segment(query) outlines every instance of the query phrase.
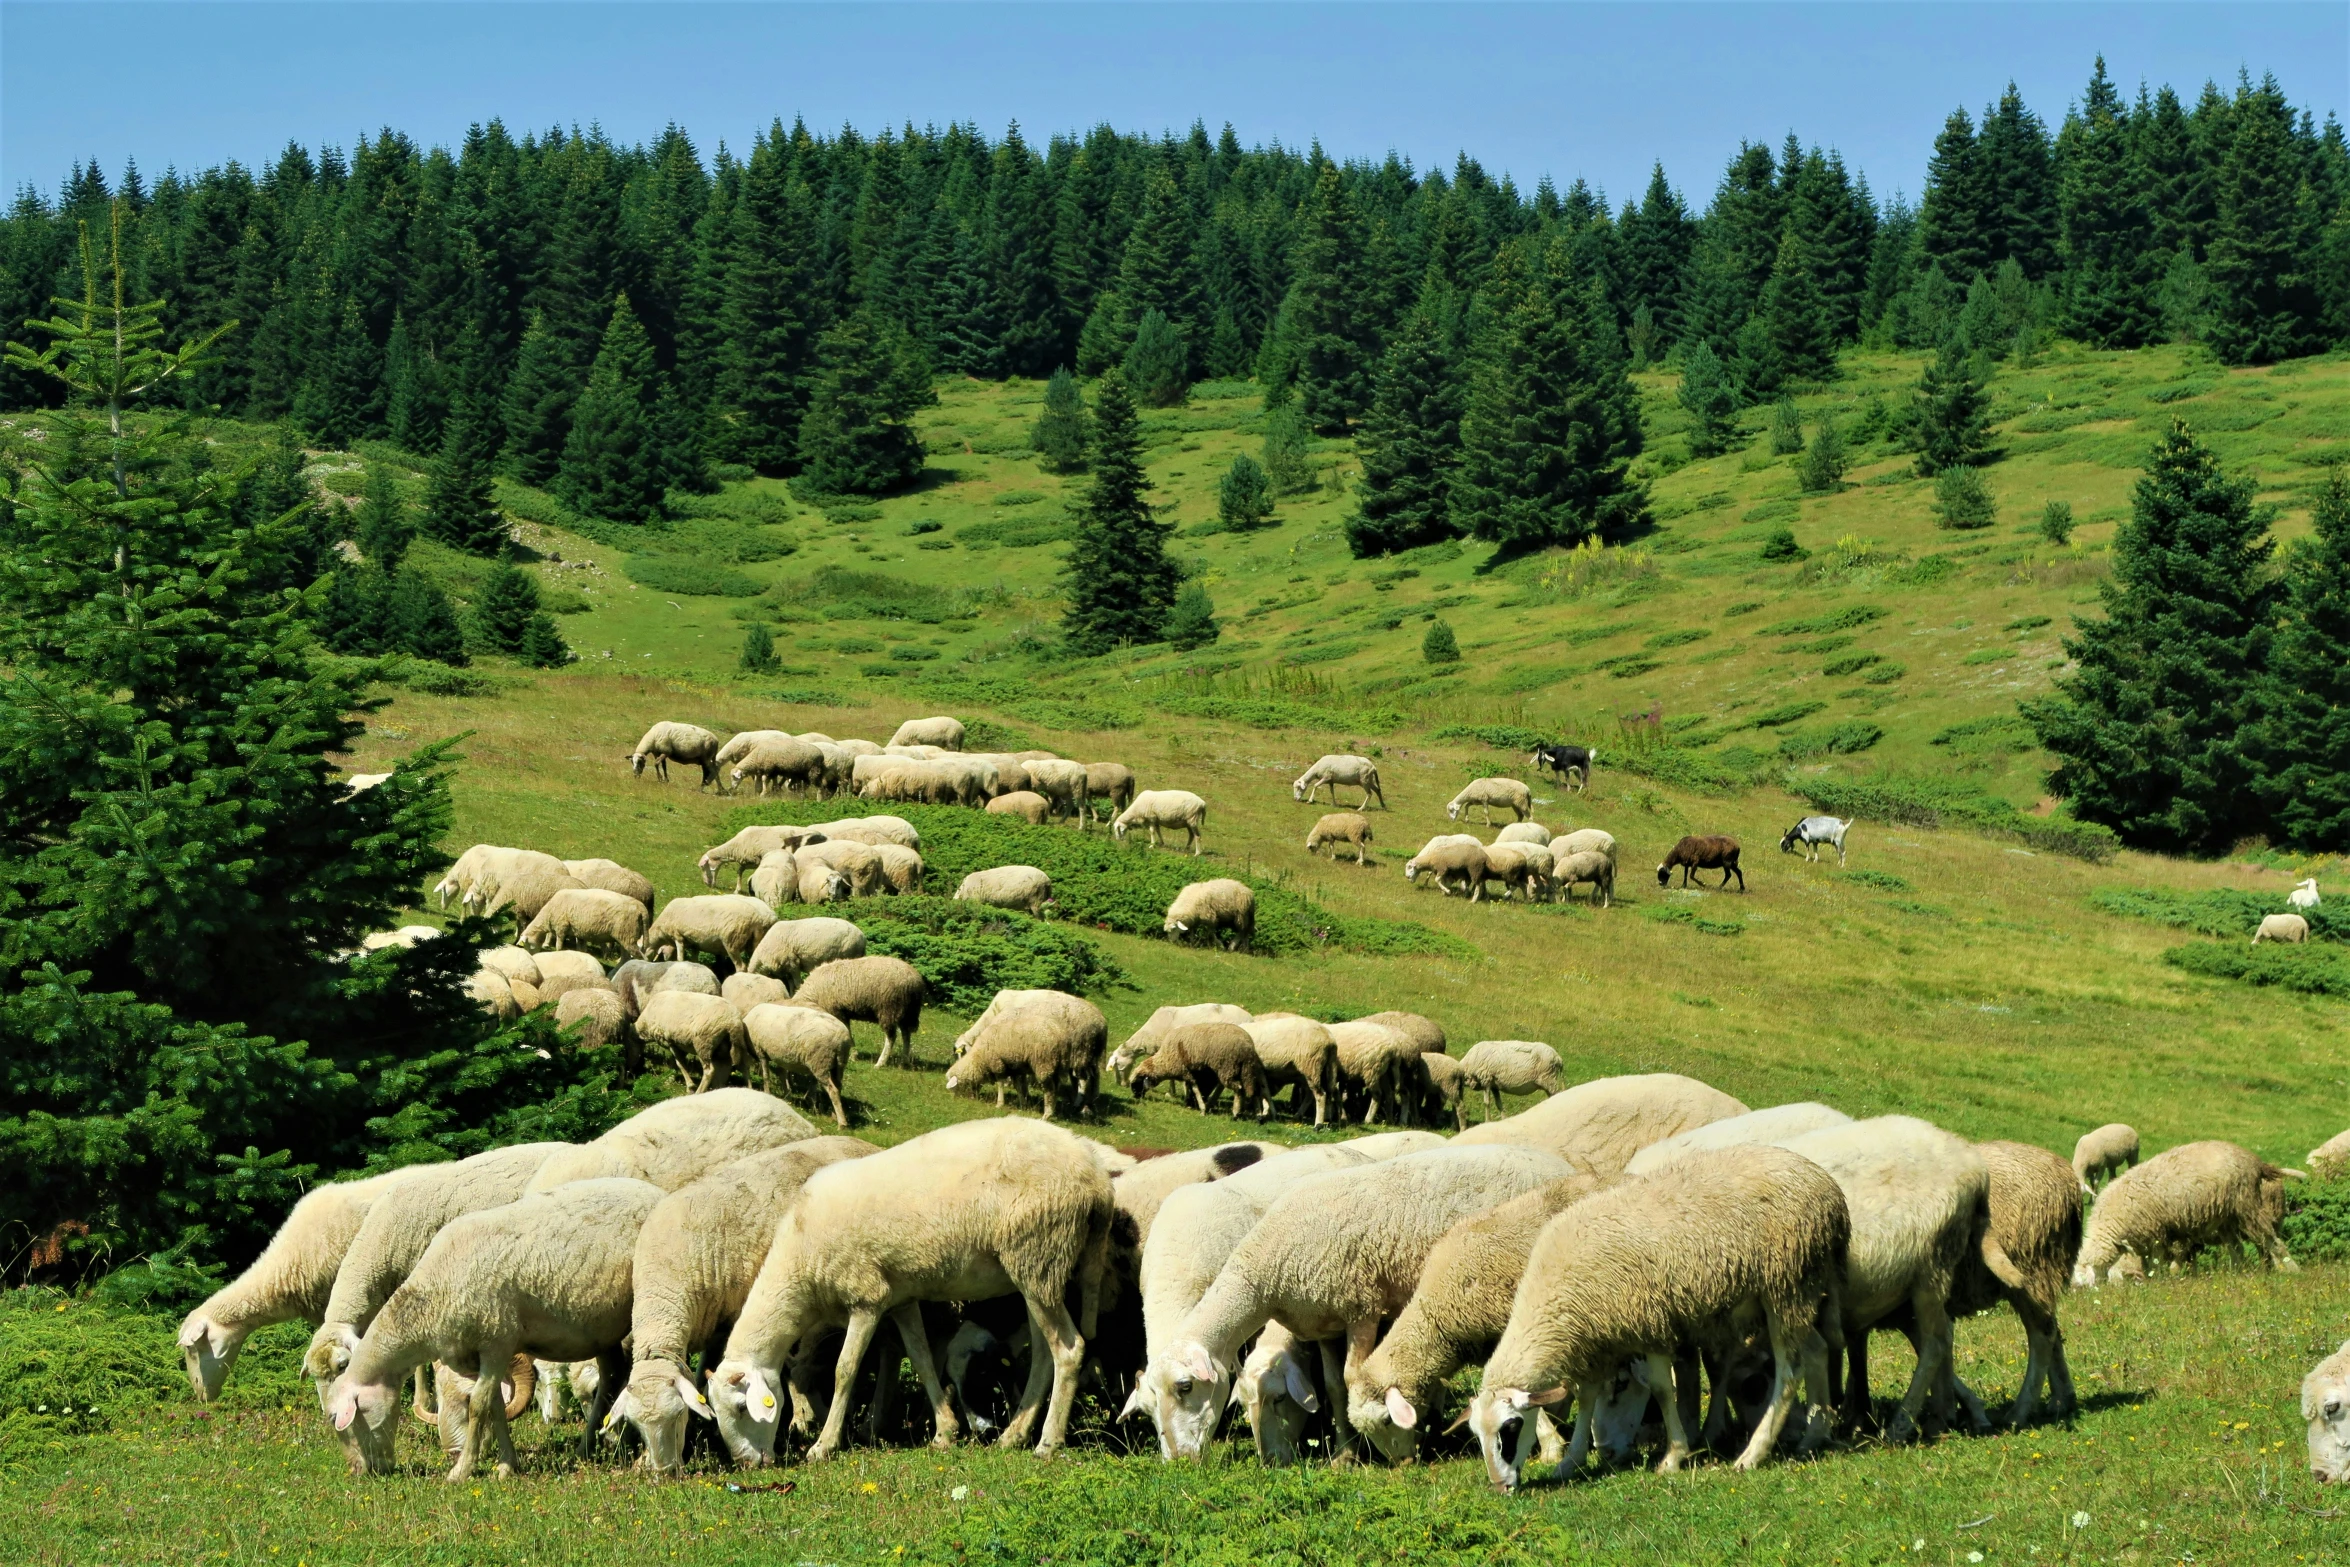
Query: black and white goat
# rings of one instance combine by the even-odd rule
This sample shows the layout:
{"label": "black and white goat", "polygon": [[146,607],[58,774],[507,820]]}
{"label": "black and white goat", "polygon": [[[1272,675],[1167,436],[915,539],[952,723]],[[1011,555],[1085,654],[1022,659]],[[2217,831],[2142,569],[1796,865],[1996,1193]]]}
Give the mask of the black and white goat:
{"label": "black and white goat", "polygon": [[1578,789],[1587,787],[1596,758],[1595,751],[1581,746],[1559,744],[1537,747],[1530,756],[1530,763],[1539,770],[1546,769],[1555,773],[1563,781],[1570,773],[1576,776]]}
{"label": "black and white goat", "polygon": [[1783,853],[1793,853],[1798,845],[1805,847],[1809,860],[1818,861],[1820,844],[1831,844],[1837,849],[1839,866],[1845,864],[1846,838],[1851,822],[1830,816],[1810,816],[1801,820],[1783,835],[1780,846]]}

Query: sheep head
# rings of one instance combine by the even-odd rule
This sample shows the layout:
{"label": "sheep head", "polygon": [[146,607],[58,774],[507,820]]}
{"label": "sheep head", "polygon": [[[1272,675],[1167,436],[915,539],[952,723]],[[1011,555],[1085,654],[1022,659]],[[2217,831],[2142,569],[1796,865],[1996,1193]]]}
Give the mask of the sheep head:
{"label": "sheep head", "polygon": [[249,1331],[241,1326],[225,1326],[215,1322],[199,1308],[183,1321],[178,1340],[190,1386],[199,1402],[208,1404],[216,1399]]}
{"label": "sheep head", "polygon": [[736,1462],[754,1467],[771,1463],[783,1416],[777,1391],[781,1373],[752,1366],[749,1362],[729,1357],[709,1377],[708,1400],[721,1436]]}
{"label": "sheep head", "polygon": [[2345,1342],[2342,1348],[2312,1371],[2302,1385],[2302,1416],[2308,1424],[2308,1455],[2311,1474],[2321,1485],[2350,1481],[2350,1342]]}
{"label": "sheep head", "polygon": [[1269,1466],[1287,1466],[1301,1461],[1303,1432],[1310,1417],[1320,1410],[1320,1399],[1294,1346],[1286,1345],[1268,1354],[1261,1348],[1250,1356],[1235,1380],[1231,1401],[1243,1408],[1262,1462]]}
{"label": "sheep head", "polygon": [[1195,1341],[1177,1345],[1145,1369],[1126,1408],[1139,1407],[1151,1414],[1158,1428],[1163,1457],[1197,1459],[1203,1455],[1228,1396],[1231,1372],[1218,1364],[1205,1346]]}
{"label": "sheep head", "polygon": [[681,1468],[690,1414],[717,1421],[717,1412],[682,1369],[672,1361],[655,1357],[636,1362],[626,1387],[605,1419],[604,1428],[610,1431],[623,1417],[633,1424],[645,1441],[645,1467],[663,1473]]}
{"label": "sheep head", "polygon": [[1522,1482],[1525,1464],[1533,1452],[1537,1438],[1532,1411],[1567,1398],[1564,1387],[1532,1392],[1523,1388],[1490,1385],[1480,1389],[1464,1418],[1479,1444],[1490,1482],[1503,1493],[1514,1492]]}
{"label": "sheep head", "polygon": [[1398,1387],[1388,1386],[1379,1397],[1366,1397],[1363,1388],[1349,1387],[1348,1419],[1371,1446],[1391,1463],[1408,1463],[1417,1456],[1419,1418],[1415,1407]]}
{"label": "sheep head", "polygon": [[388,1473],[392,1468],[400,1398],[397,1390],[383,1382],[354,1382],[346,1372],[327,1389],[326,1412],[344,1447],[352,1472],[358,1475]]}

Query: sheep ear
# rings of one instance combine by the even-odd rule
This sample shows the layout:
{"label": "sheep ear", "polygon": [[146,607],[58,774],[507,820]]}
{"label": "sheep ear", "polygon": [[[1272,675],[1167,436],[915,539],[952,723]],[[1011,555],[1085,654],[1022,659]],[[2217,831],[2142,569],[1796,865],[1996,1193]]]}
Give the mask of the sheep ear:
{"label": "sheep ear", "polygon": [[681,1373],[675,1377],[674,1383],[690,1410],[706,1419],[716,1421],[715,1413],[700,1391],[690,1379]]}
{"label": "sheep ear", "polygon": [[1515,1396],[1520,1408],[1529,1405],[1546,1407],[1565,1401],[1569,1396],[1568,1389],[1563,1386],[1556,1386],[1537,1393],[1528,1394],[1522,1393]]}
{"label": "sheep ear", "polygon": [[1403,1396],[1398,1388],[1390,1387],[1386,1393],[1384,1403],[1391,1421],[1400,1429],[1411,1430],[1416,1428],[1417,1414],[1410,1401]]}
{"label": "sheep ear", "polygon": [[762,1423],[775,1423],[778,1418],[777,1400],[773,1392],[769,1390],[762,1375],[755,1370],[745,1375],[744,1386],[747,1412],[753,1420]]}
{"label": "sheep ear", "polygon": [[1176,1353],[1176,1363],[1199,1381],[1213,1381],[1217,1373],[1211,1357],[1203,1345],[1193,1343],[1185,1346]]}
{"label": "sheep ear", "polygon": [[614,1431],[622,1421],[630,1416],[634,1407],[633,1401],[628,1391],[624,1390],[610,1407],[599,1428],[601,1433],[608,1434]]}
{"label": "sheep ear", "polygon": [[1460,1429],[1469,1422],[1471,1412],[1469,1409],[1465,1409],[1451,1423],[1444,1428],[1444,1434],[1448,1435]]}
{"label": "sheep ear", "polygon": [[1285,1356],[1283,1363],[1284,1384],[1291,1399],[1309,1412],[1318,1412],[1320,1405],[1319,1397],[1308,1378],[1295,1360]]}
{"label": "sheep ear", "polygon": [[339,1432],[349,1428],[357,1414],[357,1401],[355,1389],[345,1386],[341,1391],[335,1394],[330,1403],[330,1413],[334,1427]]}
{"label": "sheep ear", "polygon": [[1142,1389],[1139,1380],[1129,1394],[1128,1398],[1120,1409],[1116,1418],[1122,1420],[1130,1418],[1142,1411]]}
{"label": "sheep ear", "polygon": [[183,1325],[178,1337],[178,1346],[184,1350],[193,1348],[200,1338],[208,1337],[211,1327],[209,1319],[199,1314],[192,1314]]}

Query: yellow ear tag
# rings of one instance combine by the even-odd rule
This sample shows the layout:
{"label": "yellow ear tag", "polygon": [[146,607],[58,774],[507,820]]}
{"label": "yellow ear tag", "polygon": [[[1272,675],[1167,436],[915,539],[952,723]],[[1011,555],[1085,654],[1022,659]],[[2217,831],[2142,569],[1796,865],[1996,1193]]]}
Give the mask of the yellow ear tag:
{"label": "yellow ear tag", "polygon": [[771,1395],[762,1395],[762,1407],[769,1409],[773,1409],[776,1405],[776,1399]]}

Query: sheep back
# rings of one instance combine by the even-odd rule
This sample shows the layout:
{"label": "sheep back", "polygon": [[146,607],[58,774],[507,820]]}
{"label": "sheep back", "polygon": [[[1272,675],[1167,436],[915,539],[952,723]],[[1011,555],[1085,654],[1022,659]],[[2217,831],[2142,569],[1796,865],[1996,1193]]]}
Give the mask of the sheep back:
{"label": "sheep back", "polygon": [[1541,1148],[1606,1179],[1618,1177],[1639,1148],[1695,1127],[1747,1113],[1748,1106],[1692,1078],[1673,1074],[1642,1074],[1599,1079],[1572,1087],[1519,1114],[1473,1127],[1453,1140],[1459,1144],[1512,1143]]}

